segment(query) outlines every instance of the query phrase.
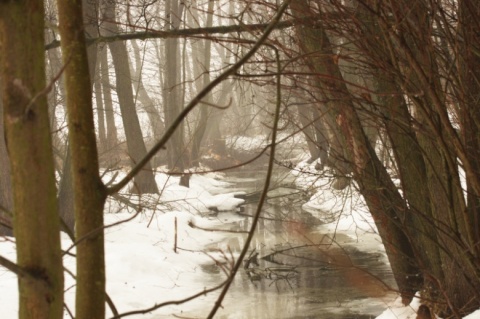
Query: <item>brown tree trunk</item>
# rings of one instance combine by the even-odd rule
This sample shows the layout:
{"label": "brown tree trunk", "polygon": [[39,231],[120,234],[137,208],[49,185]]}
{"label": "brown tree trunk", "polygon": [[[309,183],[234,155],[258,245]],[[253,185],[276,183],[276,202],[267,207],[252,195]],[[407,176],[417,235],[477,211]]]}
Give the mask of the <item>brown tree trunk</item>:
{"label": "brown tree trunk", "polygon": [[3,100],[6,143],[10,158],[14,208],[14,232],[16,240],[19,294],[19,319],[63,319],[63,272],[60,241],[60,228],[57,207],[53,156],[46,95],[44,37],[44,9],[42,1],[28,0],[14,1],[0,2],[0,61],[1,95]]}
{"label": "brown tree trunk", "polygon": [[[165,51],[165,63],[166,68],[163,93],[163,97],[165,117],[165,126],[168,128],[178,116],[183,107],[180,97],[180,88],[178,84],[180,67],[178,43],[178,38],[167,38],[164,45]],[[187,167],[189,161],[184,139],[184,126],[182,123],[176,130],[167,144],[167,148],[168,166],[170,170],[181,172]],[[168,0],[166,3],[166,14],[168,18],[167,22],[169,30],[179,28],[184,5],[177,0]]]}
{"label": "brown tree trunk", "polygon": [[100,73],[104,103],[106,122],[106,138],[107,142],[106,146],[107,156],[107,166],[110,166],[116,163],[118,159],[117,158],[115,150],[118,146],[117,129],[115,125],[115,115],[114,111],[113,106],[109,75],[108,60],[108,50],[105,45],[99,52],[100,57],[100,61],[99,65],[100,69]]}
{"label": "brown tree trunk", "polygon": [[[67,226],[72,232],[75,224],[74,203],[75,199],[75,194],[73,186],[73,180],[71,164],[71,150],[67,144],[62,170],[62,176],[58,193],[59,214],[65,223],[66,228]],[[97,6],[95,2],[84,0],[82,0],[82,9],[83,29],[86,37],[93,38],[98,36],[98,19]],[[97,45],[94,44],[89,46],[87,50],[88,64],[91,85],[93,85],[96,65]],[[60,70],[61,65],[57,64],[56,68],[57,74]],[[54,56],[58,59],[58,55]],[[63,88],[63,83],[60,84]]]}
{"label": "brown tree trunk", "polygon": [[134,50],[135,64],[135,70],[131,67],[133,72],[130,73],[135,74],[134,79],[134,86],[138,99],[142,104],[145,111],[149,119],[152,130],[152,137],[153,141],[160,139],[165,129],[165,125],[155,104],[155,103],[149,95],[145,87],[143,82],[142,75],[143,70],[142,67],[142,60],[139,47],[136,41],[131,41],[132,46]]}
{"label": "brown tree trunk", "polygon": [[[100,77],[95,77],[94,80],[95,99],[96,103],[96,109],[98,128],[98,147],[100,155],[103,154],[106,149],[107,142],[105,122],[105,109],[103,104],[102,85]],[[100,71],[100,66],[98,68]]]}
{"label": "brown tree trunk", "polygon": [[[127,61],[129,61],[125,42],[110,42],[108,45],[111,53],[116,75],[116,86],[125,132],[128,151],[132,166],[139,162],[145,156],[147,152],[134,103],[133,92],[131,81],[131,75]],[[134,179],[135,191],[139,193],[158,193],[158,190],[150,163],[148,163],[138,175]],[[113,35],[118,33],[118,27],[115,21],[115,2],[105,1],[104,21],[108,21],[102,31],[106,35]]]}
{"label": "brown tree trunk", "polygon": [[[206,132],[208,123],[210,119],[209,113],[209,106],[201,103],[199,112],[200,112],[197,126],[194,130],[192,138],[191,155],[191,166],[199,166],[201,154],[200,148]],[[203,57],[202,61],[197,61],[196,63],[200,62],[201,68],[201,85],[196,89],[199,91],[208,85],[210,81],[211,43],[210,39],[206,39],[202,48],[202,52],[197,52]],[[205,27],[211,27],[213,23],[213,14],[214,2],[213,0],[209,0],[208,3],[206,25]],[[208,103],[213,104],[213,99],[211,91],[204,100]]]}
{"label": "brown tree trunk", "polygon": [[[422,129],[422,133],[418,135],[418,140],[423,152],[434,221],[440,250],[440,261],[444,274],[441,287],[442,293],[434,290],[429,291],[433,298],[444,299],[449,306],[436,311],[444,316],[454,313],[467,313],[479,304],[471,302],[473,296],[480,299],[480,270],[474,254],[464,252],[469,250],[473,252],[475,227],[473,221],[465,217],[466,205],[458,171],[457,157],[463,160],[464,167],[467,174],[476,176],[471,161],[465,160],[465,147],[458,147],[458,137],[447,115],[446,94],[441,85],[433,39],[433,22],[428,18],[430,14],[428,4],[423,2],[417,2],[413,11],[410,3],[399,1],[392,4],[395,21],[406,21],[396,33],[390,33],[399,52],[406,57],[407,64],[403,68],[404,78],[397,80],[403,84],[405,78],[409,79],[406,87],[409,98],[414,102],[416,119]],[[469,180],[477,186],[477,177],[473,177]],[[420,96],[414,92],[425,91]]]}
{"label": "brown tree trunk", "polygon": [[314,118],[313,120],[311,109],[313,106],[304,104],[302,105],[297,105],[297,109],[299,120],[301,126],[300,128],[306,140],[310,155],[309,163],[312,163],[320,157],[320,152],[317,145],[315,131],[313,125]]}
{"label": "brown tree trunk", "polygon": [[[460,78],[463,90],[460,93],[462,98],[460,102],[462,107],[463,112],[461,119],[463,136],[462,136],[465,147],[466,154],[474,170],[475,176],[480,176],[480,109],[478,105],[480,98],[480,36],[478,22],[480,15],[480,5],[479,1],[463,0],[460,1],[459,14],[460,19],[459,30],[463,40],[459,41],[459,45],[462,55],[462,60],[459,61]],[[474,221],[471,224],[474,243],[480,243],[480,197],[470,179],[467,179],[467,199],[469,220]],[[475,248],[477,256],[480,256],[480,245],[476,244]]]}
{"label": "brown tree trunk", "polygon": [[[412,248],[399,223],[399,218],[405,214],[408,210],[405,206],[401,197],[385,169],[382,165],[364,132],[352,101],[338,66],[334,61],[335,56],[328,38],[321,25],[317,24],[315,28],[303,27],[296,28],[304,52],[308,53],[309,63],[318,74],[323,76],[317,78],[318,87],[321,93],[332,106],[335,113],[336,121],[346,140],[346,148],[352,161],[353,176],[359,185],[360,191],[364,197],[381,236],[399,289],[405,302],[408,302],[419,287],[418,278],[419,270],[416,264]],[[311,9],[305,0],[295,0],[290,4],[294,16],[299,17],[312,15]]]}
{"label": "brown tree trunk", "polygon": [[318,108],[314,106],[311,109],[312,114],[314,130],[315,134],[316,145],[319,151],[320,165],[316,167],[322,170],[326,164],[327,166],[328,158],[328,152],[330,144],[328,137],[328,129],[324,117],[321,113]]}
{"label": "brown tree trunk", "polygon": [[[13,213],[13,200],[12,196],[11,173],[8,153],[5,141],[3,118],[3,101],[2,94],[0,91],[0,236],[10,236],[13,234],[12,229],[12,219],[10,214]],[[9,212],[4,212],[3,210],[7,210]]]}
{"label": "brown tree trunk", "polygon": [[78,32],[83,28],[82,5],[82,0],[73,1],[58,1],[59,24],[62,41],[62,50],[65,66],[65,82],[67,93],[67,109],[69,133],[69,147],[71,151],[71,171],[73,179],[73,189],[75,194],[74,207],[76,221],[75,232],[76,237],[79,241],[76,247],[77,266],[76,305],[76,319],[105,318],[105,265],[104,254],[103,209],[106,198],[106,190],[99,175],[99,170],[92,102],[92,84],[90,79],[88,58],[84,32]]}
{"label": "brown tree trunk", "polygon": [[73,179],[71,171],[71,151],[67,140],[66,147],[66,153],[64,156],[62,171],[62,177],[59,184],[58,197],[59,215],[65,224],[68,229],[73,232],[75,225],[74,202],[74,198]]}
{"label": "brown tree trunk", "polygon": [[[428,279],[433,277],[440,281],[444,279],[443,271],[439,262],[440,254],[436,232],[433,221],[433,214],[430,196],[427,185],[428,181],[423,154],[413,127],[413,120],[409,112],[407,104],[401,90],[391,77],[386,76],[384,71],[372,68],[370,72],[372,76],[372,88],[376,95],[375,104],[382,117],[389,140],[391,144],[397,166],[400,176],[403,195],[406,200],[405,205],[409,204],[411,215],[403,217],[404,229],[413,247],[415,255],[422,270],[425,274],[425,286],[434,286],[438,289],[437,284]],[[360,7],[356,16],[362,23],[365,39],[363,47],[368,52],[362,52],[376,61],[384,60],[391,65],[395,64],[389,58],[388,41],[383,30],[375,23],[376,19],[369,10]]]}

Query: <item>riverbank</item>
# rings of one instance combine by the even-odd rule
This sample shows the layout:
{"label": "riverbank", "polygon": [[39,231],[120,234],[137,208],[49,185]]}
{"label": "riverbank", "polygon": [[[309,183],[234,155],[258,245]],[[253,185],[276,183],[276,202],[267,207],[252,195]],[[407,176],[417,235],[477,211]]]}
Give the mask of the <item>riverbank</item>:
{"label": "riverbank", "polygon": [[[257,189],[262,177],[252,171],[246,177],[213,173],[192,176],[189,189],[178,186],[178,179],[159,172],[155,178],[162,191],[159,195],[138,196],[121,193],[122,199],[110,198],[105,209],[106,236],[107,291],[120,313],[147,309],[166,302],[177,302],[132,318],[150,319],[178,317],[205,318],[219,292],[201,294],[226,279],[223,270],[228,270],[242,245],[254,204],[240,215],[234,211],[244,201],[233,196],[250,185]],[[338,222],[326,223],[321,217],[321,210],[309,213],[297,208],[303,202],[272,196],[266,208],[254,241],[254,247],[259,254],[257,270],[267,271],[255,279],[242,269],[216,318],[370,318],[389,307],[378,319],[414,319],[415,303],[410,307],[398,307],[393,294],[386,298],[384,292],[380,296],[377,287],[361,275],[361,268],[345,267],[345,262],[350,258],[359,262],[376,255],[379,262],[368,259],[369,266],[384,264],[381,243],[376,239],[374,230],[357,227],[368,225],[368,216],[359,217],[353,204],[349,214],[342,214]],[[12,319],[17,317],[17,291],[16,276],[2,268],[0,272],[0,303],[2,307],[2,318]],[[66,271],[65,302],[70,312],[74,312],[75,282]],[[12,238],[0,239],[0,255],[15,261],[15,248]],[[71,256],[64,256],[64,263],[69,272],[75,273],[75,259]],[[290,272],[283,277],[274,263],[279,263]],[[73,245],[66,236],[62,236],[63,248],[68,249]],[[274,185],[282,185],[292,176],[280,176]],[[285,254],[285,250],[300,245],[306,246],[295,250],[295,255]],[[179,302],[196,294],[201,296],[187,303]],[[300,256],[303,264],[297,264]],[[353,298],[352,291],[359,297]],[[66,311],[65,318],[71,318]],[[104,177],[107,181],[112,175]]]}

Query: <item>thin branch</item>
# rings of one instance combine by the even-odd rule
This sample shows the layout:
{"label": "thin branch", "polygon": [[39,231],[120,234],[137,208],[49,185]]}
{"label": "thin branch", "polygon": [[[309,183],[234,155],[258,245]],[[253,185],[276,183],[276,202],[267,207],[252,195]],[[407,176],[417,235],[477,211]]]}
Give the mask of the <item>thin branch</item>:
{"label": "thin branch", "polygon": [[221,283],[221,284],[209,289],[206,289],[200,292],[186,298],[179,300],[170,301],[159,304],[157,304],[149,308],[141,310],[137,310],[123,313],[121,314],[115,315],[109,319],[117,319],[129,316],[140,314],[145,314],[166,306],[171,305],[177,305],[182,304],[197,298],[201,296],[217,290],[224,286],[225,285],[227,281],[225,281]]}
{"label": "thin branch", "polygon": [[4,257],[0,255],[0,265],[4,267],[17,275],[17,276],[22,277],[38,280],[40,278],[36,278],[26,270],[15,263]]}
{"label": "thin branch", "polygon": [[99,233],[99,232],[104,230],[130,221],[136,218],[142,211],[142,209],[138,209],[136,213],[130,217],[126,219],[107,225],[98,228],[91,231],[80,238],[73,243],[68,249],[63,252],[63,256],[67,254],[75,247],[80,243],[83,241],[92,237]]}
{"label": "thin branch", "polygon": [[[255,231],[262,209],[267,197],[274,165],[274,158],[276,147],[276,143],[277,131],[279,123],[281,103],[281,74],[279,72],[276,78],[276,106],[273,123],[272,139],[268,167],[264,185],[260,200],[254,218],[253,218],[249,234],[246,239],[242,250],[237,260],[229,278],[226,284],[207,318],[212,319],[221,305],[231,284],[247,253]],[[262,37],[258,41],[256,47],[260,47],[266,40],[268,36],[280,19],[289,4],[291,0],[286,0],[281,6],[270,25],[265,31]],[[275,52],[278,71],[281,70],[281,64],[278,50],[274,46],[270,46]]]}
{"label": "thin branch", "polygon": [[[221,74],[211,82],[191,100],[189,104],[185,107],[167,130],[159,141],[152,148],[142,160],[117,184],[107,188],[107,194],[110,195],[116,193],[128,184],[143,168],[158,151],[164,147],[167,142],[184,119],[202,100],[215,87],[230,76],[236,73],[257,51],[267,39],[270,34],[278,23],[287,5],[282,5],[279,12],[265,30],[265,31],[254,46],[239,60],[231,67]],[[289,4],[289,0],[285,2]],[[275,148],[273,144],[271,148]]]}
{"label": "thin branch", "polygon": [[60,78],[64,72],[70,61],[70,57],[58,72],[51,80],[49,84],[42,90],[36,94],[25,108],[24,115],[26,116],[34,105],[37,100],[42,96],[47,95],[52,89],[54,85]]}
{"label": "thin branch", "polygon": [[195,225],[191,220],[189,223],[188,221],[188,226],[190,226],[192,228],[198,229],[211,232],[221,232],[238,233],[248,233],[248,231],[242,231],[234,230],[222,229],[208,228],[202,227]]}
{"label": "thin branch", "polygon": [[[271,23],[261,23],[259,24],[247,24],[223,26],[177,29],[167,31],[155,30],[150,30],[142,32],[137,32],[107,36],[102,36],[95,38],[86,39],[88,45],[109,42],[132,40],[161,39],[190,37],[202,35],[225,34],[243,32],[264,31]],[[323,13],[305,18],[291,19],[279,22],[276,24],[275,29],[280,30],[288,28],[297,25],[309,25],[314,24],[327,15],[329,16],[329,19],[335,18],[342,19],[348,18],[348,15],[343,15],[339,13],[332,12],[330,13]],[[48,50],[56,48],[60,46],[60,40],[54,40],[46,45],[44,49]]]}
{"label": "thin branch", "polygon": [[231,106],[232,102],[232,98],[230,97],[229,101],[226,106],[222,106],[212,103],[211,103],[204,101],[200,101],[200,103],[209,106],[214,107],[214,108],[223,110],[227,109]]}

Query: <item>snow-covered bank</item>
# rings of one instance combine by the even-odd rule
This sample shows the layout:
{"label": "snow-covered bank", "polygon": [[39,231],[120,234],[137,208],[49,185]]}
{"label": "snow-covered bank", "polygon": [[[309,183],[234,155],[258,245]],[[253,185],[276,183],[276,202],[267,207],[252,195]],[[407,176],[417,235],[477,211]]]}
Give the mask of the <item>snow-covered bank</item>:
{"label": "snow-covered bank", "polygon": [[376,234],[377,230],[363,198],[358,192],[353,184],[347,187],[343,190],[336,190],[331,187],[333,180],[333,176],[323,171],[319,172],[314,167],[316,163],[308,164],[305,162],[301,162],[290,172],[296,177],[295,182],[296,186],[301,189],[308,190],[312,195],[308,201],[302,207],[307,211],[317,212],[321,210],[323,220],[328,224],[325,226],[338,232],[343,232],[349,235],[356,236],[363,233]]}
{"label": "snow-covered bank", "polygon": [[[148,308],[163,302],[182,299],[214,286],[225,277],[216,264],[228,264],[238,256],[227,249],[222,251],[209,248],[209,244],[218,243],[226,234],[201,229],[228,229],[230,222],[245,219],[229,211],[244,202],[227,189],[233,185],[226,182],[223,174],[192,174],[189,188],[178,186],[178,177],[170,177],[162,173],[157,173],[156,180],[162,191],[160,195],[139,196],[122,194],[129,204],[114,198],[109,199],[106,206],[105,223],[113,226],[106,229],[107,292],[114,302],[120,313]],[[370,216],[361,197],[351,188],[341,191],[330,190],[328,177],[296,172],[297,186],[312,189],[312,197],[303,207],[320,217],[318,210],[330,212],[335,219],[321,227],[330,232],[341,232],[358,242],[358,249],[382,251],[382,247]],[[214,304],[217,293],[212,293],[185,304],[165,307],[148,314],[131,316],[133,318],[170,318],[177,316],[201,318],[206,316],[205,311]],[[12,319],[17,318],[17,289],[16,276],[0,267],[0,292],[1,318]],[[415,319],[419,302],[416,298],[409,307],[403,307],[399,301],[384,305],[386,309],[379,319]],[[232,309],[225,303],[225,309],[220,312],[218,318],[258,318],[249,314],[249,310],[242,306]],[[74,312],[75,281],[66,272],[65,299],[70,310]],[[15,261],[15,247],[11,239],[0,239],[0,255]],[[349,304],[360,312],[372,299],[362,299]],[[296,307],[301,311],[302,304],[294,302],[293,294],[288,291],[282,301],[292,302],[291,308]],[[67,255],[64,259],[65,267],[75,273],[75,259]],[[263,318],[292,318],[274,316],[274,309],[265,309]],[[61,241],[65,250],[73,243],[64,235]],[[257,299],[266,298],[264,292],[253,290]],[[465,317],[469,319],[480,319],[480,312]],[[302,164],[298,166],[304,171],[312,170],[308,165]],[[212,206],[224,212],[218,214],[212,213]],[[114,174],[108,173],[104,180],[111,178]],[[269,302],[276,299],[269,294]],[[177,238],[177,251],[175,252],[175,238]],[[330,308],[339,308],[336,303]],[[65,312],[65,318],[71,317]]]}
{"label": "snow-covered bank", "polygon": [[[344,233],[358,239],[361,244],[359,248],[363,250],[370,249],[378,249],[378,246],[382,246],[380,238],[377,234],[377,229],[365,203],[353,184],[342,190],[336,190],[331,187],[334,178],[326,172],[319,172],[314,168],[315,163],[309,164],[304,161],[298,164],[291,172],[296,177],[295,182],[298,188],[307,190],[314,195],[302,206],[306,211],[321,211],[325,213],[326,228],[332,231]],[[403,305],[400,297],[390,304],[386,305],[386,310],[375,319],[416,319],[421,298],[418,294],[407,307]],[[463,318],[465,319],[480,319],[480,310],[477,311]]]}
{"label": "snow-covered bank", "polygon": [[[387,309],[380,315],[376,319],[417,319],[417,312],[420,305],[420,298],[414,298],[410,305],[406,306],[403,305],[399,297],[396,301],[391,304],[389,304]],[[480,319],[480,310],[478,310],[473,313],[463,318],[464,319]]]}
{"label": "snow-covered bank", "polygon": [[[228,252],[214,251],[204,252],[206,245],[221,240],[221,233],[202,230],[199,228],[222,228],[222,221],[210,214],[212,206],[221,211],[231,210],[243,203],[242,199],[234,198],[234,193],[225,193],[228,183],[222,181],[222,174],[193,175],[190,181],[191,188],[178,186],[178,178],[157,174],[156,179],[160,189],[164,189],[160,195],[150,195],[140,198],[133,196],[123,199],[130,201],[129,206],[111,197],[106,204],[105,225],[116,225],[107,228],[105,232],[107,291],[120,313],[148,308],[163,302],[182,299],[209,288],[205,286],[206,278],[202,267],[219,263],[231,262],[231,257]],[[18,318],[18,297],[16,276],[4,268],[0,268],[0,302],[2,319]],[[199,298],[185,305],[164,307],[152,313],[135,316],[139,318],[161,318],[179,314],[185,309],[204,308],[205,298],[213,302],[215,295]],[[75,280],[65,272],[65,301],[70,311],[74,312]],[[0,239],[0,255],[15,261],[15,246],[12,238]],[[64,265],[70,272],[75,273],[75,259],[70,256],[64,256]],[[73,245],[66,235],[62,235],[62,245],[65,250]],[[234,213],[223,213],[222,217],[233,221],[239,218]],[[175,236],[177,240],[176,254],[174,250]],[[71,318],[66,311],[64,318]],[[106,181],[110,176],[105,176]]]}

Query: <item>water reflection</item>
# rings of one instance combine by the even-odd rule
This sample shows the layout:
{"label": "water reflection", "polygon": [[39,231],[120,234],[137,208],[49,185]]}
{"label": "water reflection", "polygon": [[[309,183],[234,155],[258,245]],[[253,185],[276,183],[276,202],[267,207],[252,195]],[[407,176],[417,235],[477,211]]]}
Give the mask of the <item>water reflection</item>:
{"label": "water reflection", "polygon": [[[253,262],[248,266],[249,270],[240,269],[222,305],[215,318],[267,319],[276,318],[359,319],[374,318],[385,309],[387,303],[397,297],[390,287],[395,287],[390,268],[382,251],[368,251],[360,250],[357,242],[347,235],[330,233],[323,228],[320,216],[302,211],[301,205],[304,199],[297,191],[287,188],[273,193],[264,208],[253,240],[250,247],[251,256],[257,255],[257,263]],[[223,240],[207,247],[212,250],[232,251],[236,256],[244,245],[245,234],[226,233]],[[221,228],[249,231],[251,218],[255,214],[256,203],[246,205],[241,219],[234,222],[226,222]],[[203,284],[209,287],[214,286],[224,280],[225,276],[214,264],[201,266],[207,279]],[[204,318],[208,313],[217,295],[212,294],[205,297],[205,308],[182,313],[183,318]],[[254,191],[262,188],[262,182],[254,172],[251,179],[238,179],[234,181],[239,188]],[[296,194],[292,196],[283,196],[287,193]]]}
{"label": "water reflection", "polygon": [[[359,318],[373,318],[384,310],[387,300],[391,300],[394,295],[389,287],[394,285],[392,275],[382,252],[364,252],[355,247],[356,242],[347,235],[324,233],[320,220],[311,214],[301,210],[300,206],[282,206],[267,204],[264,210],[251,246],[252,255],[257,254],[257,264],[251,263],[248,271],[240,269],[225,301],[223,310],[218,313],[217,318],[321,318],[336,319]],[[244,242],[244,237],[237,234],[226,234],[224,240],[208,247],[214,249],[231,250],[238,253]],[[256,207],[253,203],[246,207],[243,220],[223,225],[236,230],[248,230]],[[221,274],[212,274],[210,279],[215,283],[224,278]]]}

